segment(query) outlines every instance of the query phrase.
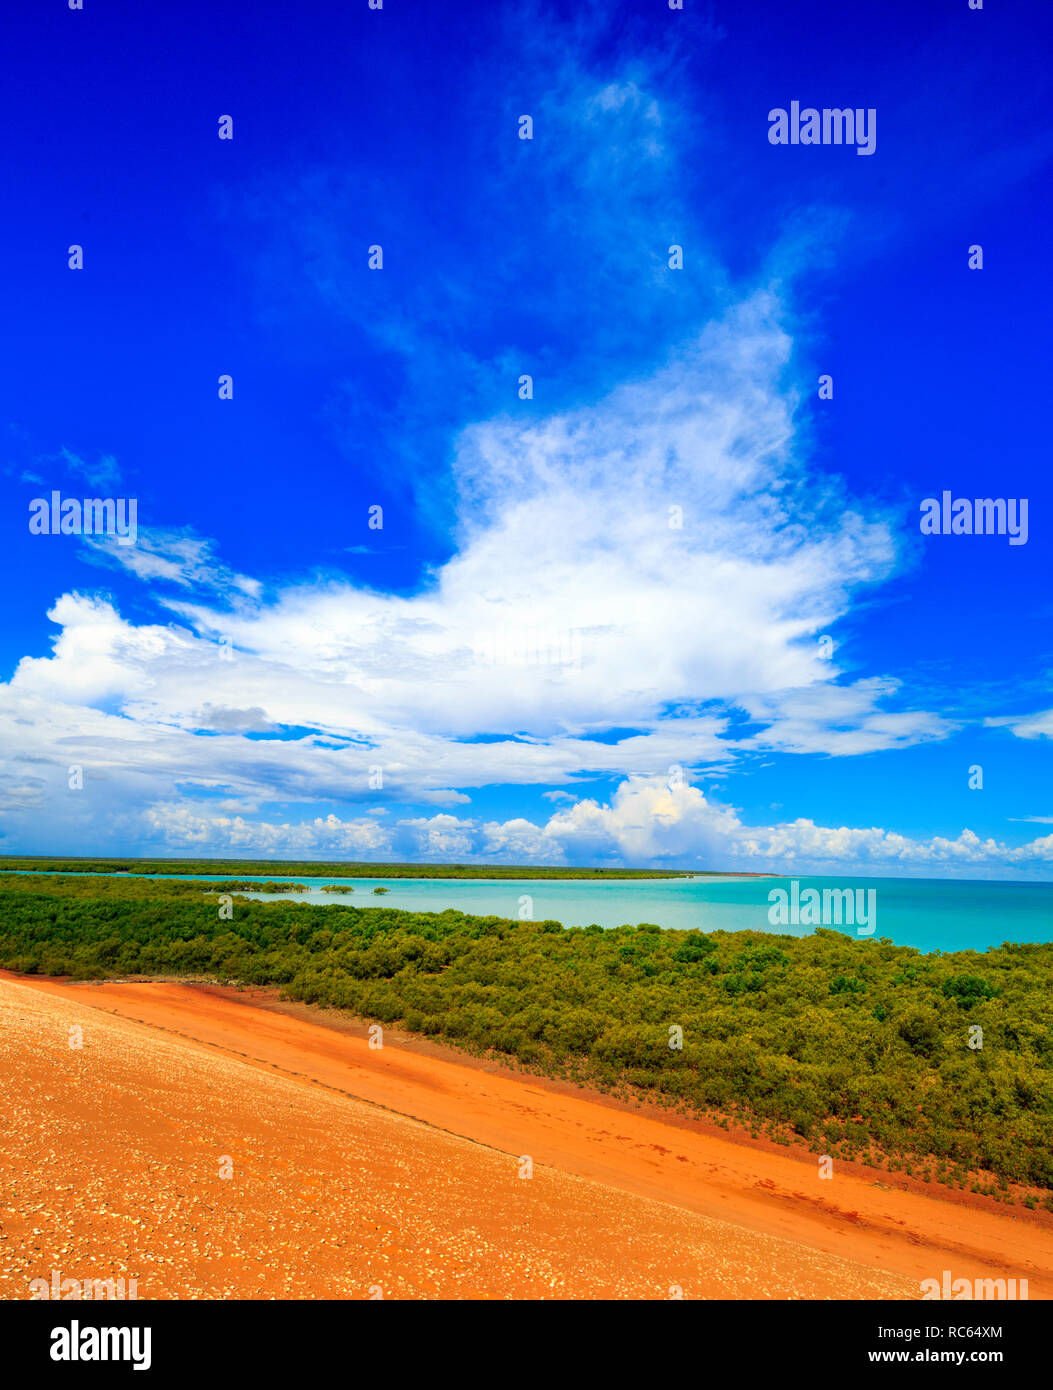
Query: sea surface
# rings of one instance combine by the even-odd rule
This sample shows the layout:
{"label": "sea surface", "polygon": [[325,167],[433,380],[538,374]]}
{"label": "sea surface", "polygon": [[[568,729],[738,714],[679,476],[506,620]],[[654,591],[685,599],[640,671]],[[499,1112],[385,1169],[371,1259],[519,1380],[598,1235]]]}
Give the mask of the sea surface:
{"label": "sea surface", "polygon": [[[775,926],[769,921],[772,890],[781,889],[789,898],[793,888],[789,878],[694,878],[622,880],[584,880],[386,879],[380,876],[368,879],[313,878],[307,891],[281,895],[248,894],[253,897],[368,908],[381,906],[419,912],[438,912],[450,908],[477,915],[557,920],[567,926],[598,925],[605,928],[647,922],[666,928],[696,928],[707,931],[749,929],[805,936],[814,928],[807,920]],[[925,951],[980,950],[1006,942],[1053,942],[1053,883],[802,876],[797,881],[801,898],[809,888],[862,890],[861,904],[873,903],[873,931],[860,933],[857,926],[828,920],[822,924],[857,938],[884,938]],[[277,874],[235,876],[243,880],[304,882],[295,876]],[[352,885],[354,894],[329,894],[319,891],[323,885],[336,883]],[[232,875],[166,875],[200,880],[229,879]],[[390,890],[381,896],[371,892],[378,885]]]}

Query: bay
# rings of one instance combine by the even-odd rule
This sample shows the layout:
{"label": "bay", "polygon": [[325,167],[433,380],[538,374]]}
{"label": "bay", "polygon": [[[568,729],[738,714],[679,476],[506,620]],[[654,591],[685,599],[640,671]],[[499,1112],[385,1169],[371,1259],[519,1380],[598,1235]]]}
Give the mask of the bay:
{"label": "bay", "polygon": [[[630,880],[568,879],[553,880],[419,879],[383,878],[313,878],[305,891],[282,895],[248,894],[255,897],[370,908],[388,907],[415,912],[439,912],[452,909],[475,915],[557,920],[565,926],[598,925],[605,928],[646,922],[669,928],[736,931],[745,929],[803,935],[814,929],[809,925],[772,926],[769,921],[770,892],[778,887],[789,893],[792,879],[720,877]],[[868,939],[886,938],[925,951],[981,950],[1007,942],[1044,942],[1053,940],[1053,883],[870,877],[799,877],[800,888],[875,891],[876,928]],[[334,884],[352,886],[353,894],[325,894],[320,888]],[[274,873],[259,877],[261,881],[304,881]],[[165,875],[207,881],[230,876],[198,875]],[[825,923],[856,938],[854,927]],[[389,890],[374,896],[375,886]]]}

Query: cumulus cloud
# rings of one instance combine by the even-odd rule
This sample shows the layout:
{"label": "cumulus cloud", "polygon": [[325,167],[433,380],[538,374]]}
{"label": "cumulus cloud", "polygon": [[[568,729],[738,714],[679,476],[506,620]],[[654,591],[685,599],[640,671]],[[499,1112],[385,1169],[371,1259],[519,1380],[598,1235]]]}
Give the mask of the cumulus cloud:
{"label": "cumulus cloud", "polygon": [[525,864],[559,864],[567,862],[565,849],[547,826],[539,826],[521,816],[503,822],[489,821],[482,826],[482,838],[479,848],[482,858],[490,857],[502,861]]}
{"label": "cumulus cloud", "polygon": [[446,860],[473,854],[475,822],[461,820],[452,815],[442,813],[429,818],[409,818],[399,822],[400,828],[413,834],[418,852],[422,857]]}
{"label": "cumulus cloud", "polygon": [[748,826],[736,810],[712,803],[698,787],[686,783],[670,784],[658,778],[639,777],[623,781],[607,804],[589,798],[553,815],[544,830],[580,863],[590,858],[621,858],[635,862],[658,862],[665,859],[686,865],[693,856],[707,866],[743,866],[799,872],[851,865],[863,872],[869,866],[886,870],[932,866],[955,867],[1025,865],[1053,862],[1053,834],[1020,846],[1010,846],[990,838],[982,839],[966,827],[954,839],[939,836],[917,839],[876,827],[821,826],[806,818],[769,826]]}
{"label": "cumulus cloud", "polygon": [[554,813],[543,825],[518,816],[502,822],[463,819],[448,813],[400,819],[386,825],[369,816],[343,821],[332,815],[289,825],[192,811],[181,803],[152,807],[144,814],[150,831],[181,850],[352,857],[549,864],[622,863],[806,873],[854,868],[858,872],[910,874],[934,868],[973,871],[1025,870],[1053,863],[1053,833],[1015,847],[963,828],[957,836],[909,837],[881,827],[822,826],[807,818],[764,826],[746,825],[737,809],[712,802],[697,786],[649,776],[624,779],[606,803],[589,797]]}
{"label": "cumulus cloud", "polygon": [[371,817],[344,821],[332,815],[294,824],[245,819],[238,815],[209,815],[198,812],[185,804],[164,804],[146,808],[143,818],[148,834],[167,847],[208,857],[229,853],[273,855],[282,858],[328,854],[344,858],[390,856],[391,836],[387,828]]}

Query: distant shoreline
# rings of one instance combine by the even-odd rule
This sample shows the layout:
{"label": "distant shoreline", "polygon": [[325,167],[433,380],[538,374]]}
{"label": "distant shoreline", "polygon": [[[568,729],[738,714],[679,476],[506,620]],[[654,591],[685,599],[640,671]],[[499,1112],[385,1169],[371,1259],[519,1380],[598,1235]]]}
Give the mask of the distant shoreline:
{"label": "distant shoreline", "polygon": [[115,856],[81,857],[27,856],[0,856],[0,872],[85,873],[144,875],[165,874],[189,875],[200,874],[319,878],[516,880],[523,879],[589,882],[607,880],[630,881],[644,879],[681,880],[699,878],[774,878],[786,875],[746,871],[637,869],[607,867],[428,864],[236,859],[176,859]]}

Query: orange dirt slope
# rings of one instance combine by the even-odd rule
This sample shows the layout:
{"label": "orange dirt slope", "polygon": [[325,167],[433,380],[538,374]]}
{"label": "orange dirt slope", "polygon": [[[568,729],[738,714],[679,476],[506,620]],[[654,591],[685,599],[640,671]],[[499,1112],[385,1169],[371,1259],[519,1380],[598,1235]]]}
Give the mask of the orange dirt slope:
{"label": "orange dirt slope", "polygon": [[[26,1297],[33,1278],[137,1278],[139,1297],[542,1297],[699,1298],[917,1298],[922,1277],[1027,1277],[1032,1299],[1053,1293],[1053,1239],[1041,1223],[888,1189],[844,1173],[820,1182],[814,1162],[752,1149],[513,1073],[391,1044],[375,1052],[360,1035],[293,1013],[244,1002],[236,992],[181,984],[71,984],[0,976],[0,1069],[4,1123],[0,1135],[0,1297]],[[83,1029],[83,1047],[69,1047],[71,1025]],[[533,1177],[519,1177],[525,1155],[533,1161]]]}

